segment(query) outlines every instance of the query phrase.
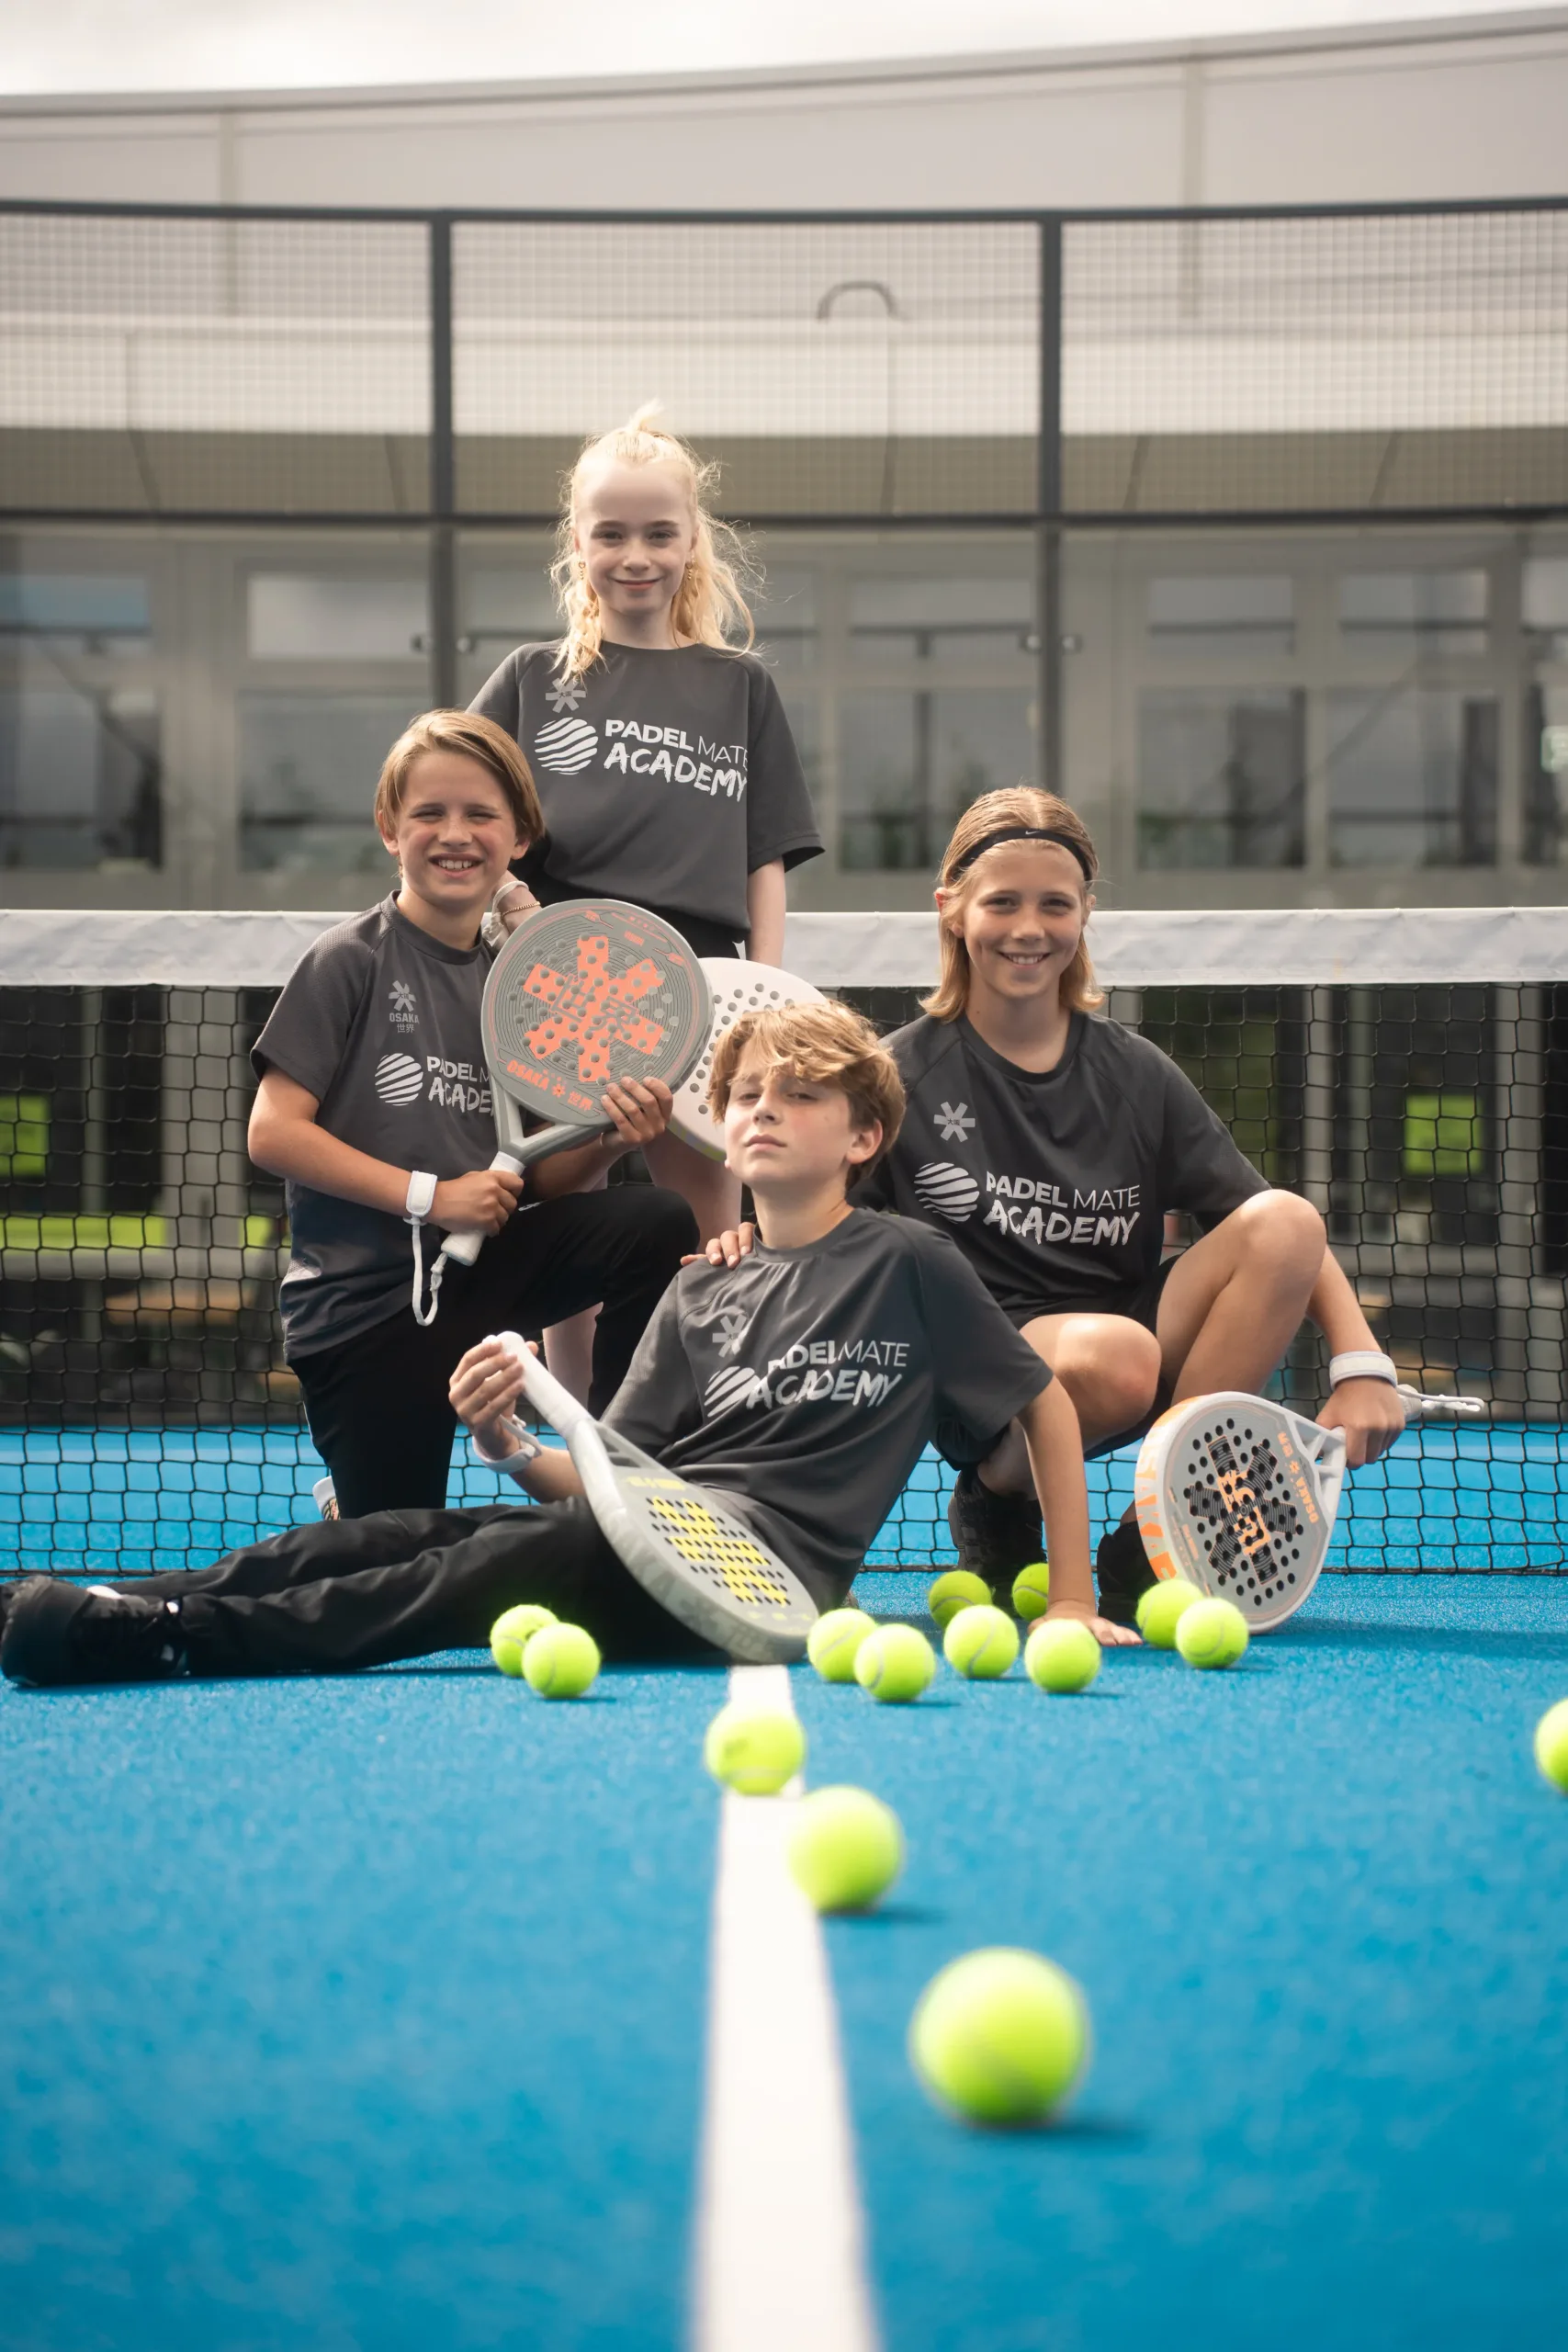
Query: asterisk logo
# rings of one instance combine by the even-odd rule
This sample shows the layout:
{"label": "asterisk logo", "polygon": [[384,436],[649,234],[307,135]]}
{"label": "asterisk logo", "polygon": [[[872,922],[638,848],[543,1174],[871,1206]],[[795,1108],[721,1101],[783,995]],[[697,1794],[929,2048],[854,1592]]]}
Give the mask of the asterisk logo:
{"label": "asterisk logo", "polygon": [[936,1124],[942,1139],[949,1143],[964,1143],[978,1123],[964,1101],[955,1106],[944,1102],[941,1104]]}
{"label": "asterisk logo", "polygon": [[541,963],[535,966],[524,983],[524,993],[551,1009],[525,1035],[526,1045],[541,1061],[569,1046],[576,1047],[578,1078],[588,1083],[607,1084],[616,1076],[611,1055],[615,1047],[647,1057],[655,1053],[665,1035],[665,1025],[637,1010],[638,1001],[660,990],[664,977],[651,957],[645,956],[622,975],[611,974],[608,938],[586,935],[579,939],[575,972],[565,975]]}
{"label": "asterisk logo", "polygon": [[750,1316],[739,1309],[722,1310],[717,1318],[719,1334],[718,1352],[721,1357],[739,1355],[751,1319]]}
{"label": "asterisk logo", "polygon": [[412,1012],[415,1008],[416,1001],[414,992],[410,984],[400,980],[393,983],[389,991],[394,1012],[400,1013]]}
{"label": "asterisk logo", "polygon": [[580,703],[585,698],[586,689],[574,678],[562,678],[547,690],[547,698],[556,712],[575,712]]}

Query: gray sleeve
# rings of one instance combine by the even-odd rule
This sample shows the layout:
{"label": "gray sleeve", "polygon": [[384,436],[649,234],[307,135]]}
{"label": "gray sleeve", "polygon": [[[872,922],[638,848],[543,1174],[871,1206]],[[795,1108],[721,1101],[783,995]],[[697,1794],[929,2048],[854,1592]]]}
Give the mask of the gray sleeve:
{"label": "gray sleeve", "polygon": [[486,682],[468,707],[472,713],[487,718],[503,729],[515,741],[521,741],[522,710],[521,704],[521,652],[520,649],[509,654]]}
{"label": "gray sleeve", "polygon": [[329,936],[308,949],[288,979],[273,1012],[252,1049],[251,1061],[259,1080],[271,1068],[282,1071],[321,1102],[344,1062],[350,1035],[363,1002],[373,963],[371,950],[359,939]]}
{"label": "gray sleeve", "polygon": [[653,1456],[701,1424],[701,1408],[691,1369],[680,1335],[678,1279],[670,1284],[649,1319],[621,1385],[604,1416],[604,1423]]}
{"label": "gray sleeve", "polygon": [[1021,1336],[954,1244],[943,1236],[924,1233],[919,1260],[926,1327],[931,1340],[935,1370],[936,1445],[951,1460],[973,1460],[1052,1381],[1051,1370]]}
{"label": "gray sleeve", "polygon": [[777,859],[788,869],[822,853],[823,846],[799,755],[773,676],[760,662],[750,663],[749,767],[746,803],[748,833],[747,860],[749,872]]}
{"label": "gray sleeve", "polygon": [[1190,1212],[1207,1229],[1256,1194],[1269,1189],[1267,1182],[1236,1146],[1228,1129],[1176,1063],[1162,1056],[1167,1069],[1159,1156],[1159,1206]]}

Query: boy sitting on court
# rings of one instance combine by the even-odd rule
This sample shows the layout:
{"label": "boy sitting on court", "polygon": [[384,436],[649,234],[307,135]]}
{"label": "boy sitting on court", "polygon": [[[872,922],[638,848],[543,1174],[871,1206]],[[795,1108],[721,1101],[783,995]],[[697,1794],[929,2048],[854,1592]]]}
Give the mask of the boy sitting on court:
{"label": "boy sitting on court", "polygon": [[[603,1302],[594,1350],[593,1409],[609,1402],[658,1299],[692,1243],[693,1219],[678,1195],[644,1185],[583,1191],[615,1159],[662,1134],[671,1098],[661,1084],[611,1087],[603,1102],[615,1125],[604,1138],[536,1163],[525,1179],[491,1165],[497,1139],[479,1017],[491,956],[480,938],[480,921],[512,858],[541,834],[543,820],[528,763],[503,729],[465,712],[434,711],[412,722],[388,754],[375,798],[375,823],[399,871],[393,894],[316,940],[291,976],[253,1052],[260,1083],[250,1125],[251,1156],[287,1182],[292,1250],[280,1297],[288,1361],[299,1380],[313,1440],[330,1472],[342,1517],[445,1504],[455,1421],[447,1385],[464,1350],[497,1326],[541,1328]],[[441,1231],[476,1227],[491,1237],[474,1265],[448,1264],[438,1298],[418,1243],[423,1219]]]}
{"label": "boy sitting on court", "polygon": [[[958,1464],[980,1459],[1015,1416],[1021,1420],[1049,1533],[1053,1615],[1080,1618],[1106,1643],[1136,1638],[1095,1615],[1081,1444],[1072,1402],[946,1238],[918,1223],[848,1206],[846,1185],[897,1134],[904,1100],[896,1067],[867,1022],[833,1002],[744,1015],[716,1051],[710,1098],[724,1121],[728,1164],[753,1191],[761,1243],[737,1268],[691,1262],[665,1292],[605,1419],[682,1476],[721,1492],[826,1608],[838,1605],[928,1439]],[[204,1571],[91,1589],[36,1577],[15,1589],[0,1645],[0,1666],[11,1679],[44,1684],[349,1669],[485,1642],[503,1609],[532,1600],[587,1627],[611,1658],[652,1659],[715,1655],[645,1592],[600,1533],[567,1454],[522,1442],[508,1424],[520,1394],[516,1362],[491,1338],[465,1352],[450,1393],[481,1457],[512,1476],[545,1508],[408,1511],[297,1529]]]}

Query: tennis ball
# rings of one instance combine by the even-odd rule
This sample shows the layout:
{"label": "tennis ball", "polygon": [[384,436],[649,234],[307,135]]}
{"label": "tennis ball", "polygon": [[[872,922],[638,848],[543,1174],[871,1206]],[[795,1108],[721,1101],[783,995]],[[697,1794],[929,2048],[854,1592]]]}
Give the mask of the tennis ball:
{"label": "tennis ball", "polygon": [[1049,1594],[1049,1567],[1047,1560],[1040,1560],[1028,1565],[1020,1573],[1013,1583],[1011,1599],[1015,1615],[1025,1622],[1031,1622],[1043,1615],[1048,1605]]}
{"label": "tennis ball", "polygon": [[1202,1669],[1222,1668],[1234,1664],[1245,1654],[1250,1637],[1244,1615],[1234,1604],[1223,1599],[1203,1598],[1190,1605],[1179,1617],[1175,1635],[1176,1647],[1188,1664]]}
{"label": "tennis ball", "polygon": [[966,1570],[959,1569],[945,1573],[933,1582],[927,1596],[928,1612],[943,1631],[960,1611],[973,1605],[989,1605],[994,1598],[991,1587],[976,1574]]}
{"label": "tennis ball", "polygon": [[855,1658],[855,1676],[862,1688],[879,1702],[899,1703],[915,1700],[929,1686],[935,1670],[935,1657],[930,1644],[919,1631],[907,1625],[892,1624],[880,1627],[862,1644]]}
{"label": "tennis ball", "polygon": [[832,1683],[847,1683],[854,1680],[855,1659],[862,1643],[875,1630],[874,1621],[863,1611],[852,1607],[828,1611],[814,1623],[807,1642],[807,1658],[824,1680]]}
{"label": "tennis ball", "polygon": [[900,1824],[891,1809],[870,1792],[851,1786],[831,1786],[810,1792],[796,1807],[788,1839],[787,1859],[792,1874],[813,1905],[820,1911],[861,1910],[871,1906],[897,1879],[903,1866],[904,1844]]}
{"label": "tennis ball", "polygon": [[998,1607],[975,1605],[962,1609],[949,1622],[943,1637],[943,1653],[951,1668],[967,1679],[997,1679],[1006,1674],[1018,1657],[1021,1638],[1011,1619]]}
{"label": "tennis ball", "polygon": [[531,1636],[545,1626],[558,1622],[554,1612],[541,1605],[525,1604],[507,1609],[496,1621],[491,1631],[490,1645],[494,1662],[503,1675],[519,1679],[523,1674],[523,1653]]}
{"label": "tennis ball", "polygon": [[708,1772],[723,1786],[749,1797],[775,1795],[803,1767],[807,1747],[804,1730],[793,1713],[773,1710],[750,1709],[731,1704],[721,1710],[706,1729],[703,1756]]}
{"label": "tennis ball", "polygon": [[600,1671],[601,1657],[597,1645],[584,1629],[569,1623],[556,1623],[540,1627],[528,1640],[523,1657],[523,1675],[536,1693],[546,1698],[563,1699],[581,1697],[591,1688]]}
{"label": "tennis ball", "polygon": [[1538,1724],[1534,1738],[1534,1753],[1539,1767],[1545,1779],[1559,1791],[1568,1793],[1568,1698],[1551,1707]]}
{"label": "tennis ball", "polygon": [[909,2052],[916,2073],[931,2096],[969,2120],[993,2124],[1024,2124],[1039,2121],[1064,2101],[1082,2076],[1090,2056],[1091,2036],[1087,2003],[1076,1981],[1054,1963],[1028,1951],[997,1948],[976,1951],[948,1964],[929,1983],[915,2009],[909,2031]]}
{"label": "tennis ball", "polygon": [[1025,1649],[1025,1668],[1032,1680],[1043,1691],[1059,1694],[1082,1691],[1093,1682],[1101,1668],[1100,1645],[1087,1623],[1068,1617],[1041,1622],[1030,1635]]}
{"label": "tennis ball", "polygon": [[1139,1596],[1136,1610],[1136,1623],[1139,1633],[1148,1645],[1168,1651],[1176,1646],[1178,1622],[1188,1609],[1204,1597],[1197,1587],[1182,1578],[1161,1579]]}

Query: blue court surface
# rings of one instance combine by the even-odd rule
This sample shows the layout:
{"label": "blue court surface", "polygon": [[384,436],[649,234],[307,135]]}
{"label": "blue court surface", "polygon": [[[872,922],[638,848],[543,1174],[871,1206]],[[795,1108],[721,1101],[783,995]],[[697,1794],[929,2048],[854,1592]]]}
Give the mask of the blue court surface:
{"label": "blue court surface", "polygon": [[[1568,1687],[1568,1580],[1336,1577],[1230,1674],[1200,1676],[1168,1655],[1113,1653],[1089,1694],[1047,1701],[1022,1679],[965,1686],[944,1671],[917,1707],[888,1710],[793,1671],[813,1781],[858,1781],[897,1806],[909,1839],[908,1874],[879,1915],[827,1925],[878,2328],[887,2352],[1090,2352],[1091,2347],[1503,2347],[1558,2340],[1568,2282],[1568,1807],[1537,1778],[1529,1747],[1535,1721]],[[727,1689],[721,1671],[608,1672],[586,1702],[550,1706],[468,1654],[355,1678],[0,1696],[0,1828],[5,1858],[0,2332],[12,2352],[114,2352],[671,2347],[688,2343],[718,1799],[700,1770],[701,1733]],[[1075,2108],[1055,2129],[1016,2135],[973,2132],[931,2109],[907,2067],[903,2036],[921,1984],[956,1952],[997,1941],[1043,1950],[1081,1980],[1094,2015],[1098,2055]],[[859,1587],[876,1614],[917,1614],[926,1579],[880,1573]]]}

